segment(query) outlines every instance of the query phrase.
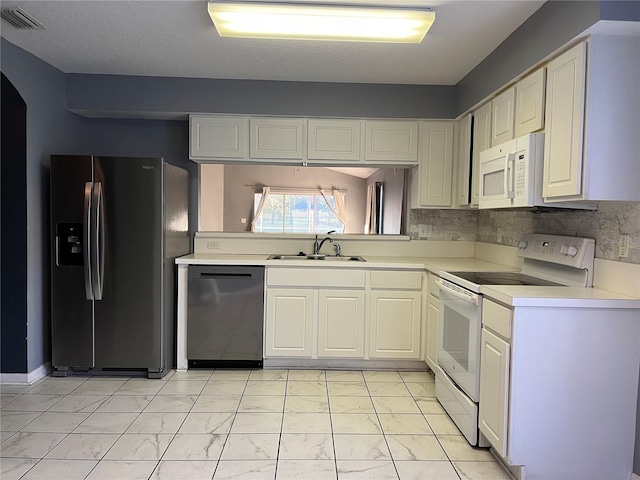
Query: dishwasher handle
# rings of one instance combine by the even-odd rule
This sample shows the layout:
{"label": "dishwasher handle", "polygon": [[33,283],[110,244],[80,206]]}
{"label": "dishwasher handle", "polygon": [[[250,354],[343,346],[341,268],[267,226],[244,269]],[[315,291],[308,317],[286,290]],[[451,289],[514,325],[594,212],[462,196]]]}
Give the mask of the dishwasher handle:
{"label": "dishwasher handle", "polygon": [[235,266],[231,265],[227,266],[189,266],[189,279],[209,279],[232,280],[258,280],[263,281],[264,277],[264,267],[257,267]]}

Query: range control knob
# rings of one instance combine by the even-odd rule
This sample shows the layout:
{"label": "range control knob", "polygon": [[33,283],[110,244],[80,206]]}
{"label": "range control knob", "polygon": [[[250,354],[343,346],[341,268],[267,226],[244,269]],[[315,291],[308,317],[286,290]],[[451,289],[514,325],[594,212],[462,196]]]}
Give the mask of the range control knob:
{"label": "range control knob", "polygon": [[576,247],[572,246],[562,246],[560,250],[560,254],[561,253],[568,256],[574,257],[578,253],[578,249]]}
{"label": "range control knob", "polygon": [[518,249],[519,249],[523,250],[527,248],[528,244],[528,242],[524,240],[520,240],[518,244]]}

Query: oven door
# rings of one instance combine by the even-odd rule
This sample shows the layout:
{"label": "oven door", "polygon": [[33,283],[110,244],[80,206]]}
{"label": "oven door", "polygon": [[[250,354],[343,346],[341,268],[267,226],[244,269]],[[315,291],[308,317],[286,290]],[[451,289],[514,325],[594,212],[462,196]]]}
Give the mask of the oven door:
{"label": "oven door", "polygon": [[438,284],[440,291],[440,304],[438,324],[439,335],[437,357],[438,363],[444,371],[469,397],[474,402],[479,402],[479,381],[482,296],[442,280]]}

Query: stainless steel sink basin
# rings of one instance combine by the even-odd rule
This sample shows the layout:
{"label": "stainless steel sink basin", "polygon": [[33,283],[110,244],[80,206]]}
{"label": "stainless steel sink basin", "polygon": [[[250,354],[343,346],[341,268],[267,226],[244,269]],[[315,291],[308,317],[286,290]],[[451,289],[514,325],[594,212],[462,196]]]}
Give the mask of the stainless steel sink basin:
{"label": "stainless steel sink basin", "polygon": [[359,256],[340,256],[318,255],[284,255],[276,254],[268,257],[268,260],[307,260],[336,261],[340,262],[349,261],[366,262],[366,260]]}

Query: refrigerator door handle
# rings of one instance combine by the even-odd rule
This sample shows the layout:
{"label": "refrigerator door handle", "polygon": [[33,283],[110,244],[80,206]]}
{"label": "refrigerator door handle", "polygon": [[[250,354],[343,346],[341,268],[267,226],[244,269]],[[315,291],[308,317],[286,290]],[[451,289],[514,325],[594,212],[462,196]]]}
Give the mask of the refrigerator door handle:
{"label": "refrigerator door handle", "polygon": [[93,288],[95,300],[102,300],[103,293],[104,277],[104,217],[103,210],[104,204],[103,197],[102,182],[95,182],[94,187],[94,194],[93,225],[93,235],[91,248],[92,262],[94,269],[94,274],[92,278],[93,282]]}
{"label": "refrigerator door handle", "polygon": [[92,182],[85,182],[84,203],[83,228],[83,255],[84,277],[86,300],[93,300],[94,298],[92,283],[90,253],[91,231],[92,230],[91,223]]}

